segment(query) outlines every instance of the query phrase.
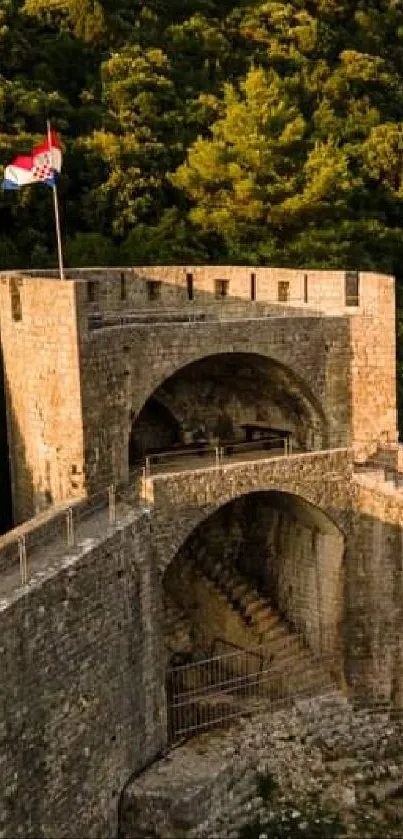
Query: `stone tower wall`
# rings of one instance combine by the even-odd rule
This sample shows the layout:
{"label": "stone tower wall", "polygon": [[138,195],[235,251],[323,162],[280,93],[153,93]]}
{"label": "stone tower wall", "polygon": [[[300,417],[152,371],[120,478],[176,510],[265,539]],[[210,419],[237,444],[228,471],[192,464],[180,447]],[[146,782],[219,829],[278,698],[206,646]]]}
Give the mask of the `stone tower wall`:
{"label": "stone tower wall", "polygon": [[357,460],[364,460],[380,448],[396,445],[398,440],[396,398],[396,354],[395,301],[393,285],[384,281],[379,275],[369,274],[364,276],[365,295],[368,300],[373,299],[371,307],[373,313],[351,318],[351,341],[352,357],[351,361],[352,393],[352,437]]}
{"label": "stone tower wall", "polygon": [[15,522],[23,521],[51,504],[83,493],[83,444],[82,413],[76,307],[76,289],[74,283],[48,279],[11,278],[3,276],[0,283],[0,332],[4,363],[9,445],[11,461],[12,491]]}

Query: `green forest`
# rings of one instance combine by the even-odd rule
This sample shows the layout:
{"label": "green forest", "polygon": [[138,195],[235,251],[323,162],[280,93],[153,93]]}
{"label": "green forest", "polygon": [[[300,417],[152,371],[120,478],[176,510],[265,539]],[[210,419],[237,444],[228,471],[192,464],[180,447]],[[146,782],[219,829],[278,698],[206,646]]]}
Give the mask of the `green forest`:
{"label": "green forest", "polygon": [[[403,0],[295,0],[291,3],[227,0],[2,0],[0,7],[0,165],[8,164],[17,153],[27,153],[44,135],[48,117],[64,142],[64,162],[59,189],[67,265],[202,262],[222,262],[372,269],[399,272],[403,246]],[[55,265],[53,205],[47,186],[34,186],[0,197],[0,268]]]}
{"label": "green forest", "polygon": [[[403,404],[403,79],[403,0],[294,0],[290,2],[242,0],[0,0],[0,163],[2,167],[43,139],[48,117],[61,137],[65,160],[58,184],[66,266],[121,264],[226,262],[386,271],[397,275],[399,300],[399,403]],[[51,267],[57,264],[50,188],[38,184],[15,192],[0,192],[0,268]]]}

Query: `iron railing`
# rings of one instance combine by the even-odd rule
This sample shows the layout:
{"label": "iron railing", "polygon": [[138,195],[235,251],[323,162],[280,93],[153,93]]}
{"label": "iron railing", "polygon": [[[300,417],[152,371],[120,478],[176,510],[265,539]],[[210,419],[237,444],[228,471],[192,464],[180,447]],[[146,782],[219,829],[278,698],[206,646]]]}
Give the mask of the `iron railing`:
{"label": "iron railing", "polygon": [[[295,646],[299,636],[295,635],[288,639],[293,642],[293,654],[283,656],[278,663],[273,662],[269,651],[263,647],[252,649],[240,649],[170,668],[167,673],[168,721],[168,737],[171,744],[190,737],[201,731],[224,726],[236,718],[254,713],[262,709],[274,710],[305,696],[334,691],[337,686],[334,674],[338,667],[333,656],[316,655],[307,649],[303,639],[296,645],[302,658],[296,667]],[[304,667],[301,671],[301,661]]]}
{"label": "iron railing", "polygon": [[20,585],[27,585],[35,572],[37,564],[43,565],[42,559],[49,553],[49,564],[79,549],[86,539],[99,537],[104,535],[135,506],[141,505],[142,479],[141,471],[131,472],[130,481],[122,484],[112,484],[91,496],[80,499],[54,509],[53,519],[39,516],[37,521],[31,520],[4,535],[2,539],[5,545],[0,547],[0,597],[5,596]]}
{"label": "iron railing", "polygon": [[[291,437],[286,436],[275,438],[270,438],[248,442],[228,442],[218,445],[207,444],[202,446],[190,446],[159,452],[147,454],[142,462],[146,478],[161,471],[161,466],[164,472],[173,466],[186,469],[186,461],[190,461],[187,468],[195,469],[194,458],[201,458],[200,468],[207,465],[219,467],[226,461],[237,457],[242,459],[243,454],[249,455],[253,453],[258,455],[264,453],[266,457],[292,454],[293,446]],[[245,460],[251,460],[250,455]],[[268,454],[271,450],[272,455]]]}

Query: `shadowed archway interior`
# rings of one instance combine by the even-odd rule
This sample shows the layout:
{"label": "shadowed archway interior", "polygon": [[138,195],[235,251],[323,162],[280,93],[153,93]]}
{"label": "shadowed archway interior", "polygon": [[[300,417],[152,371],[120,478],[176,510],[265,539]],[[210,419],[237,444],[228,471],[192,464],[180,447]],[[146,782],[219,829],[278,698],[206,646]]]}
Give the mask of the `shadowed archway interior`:
{"label": "shadowed archway interior", "polygon": [[169,566],[164,577],[164,634],[168,720],[168,735],[171,740],[220,724],[234,716],[242,715],[267,702],[289,701],[292,696],[305,696],[331,690],[344,681],[342,650],[342,587],[344,538],[333,522],[322,512],[297,496],[277,491],[262,491],[244,495],[223,506],[194,530]]}
{"label": "shadowed archway interior", "polygon": [[[166,602],[174,606],[185,616],[195,647],[204,647],[218,637],[243,647],[256,645],[265,639],[265,623],[258,620],[259,609],[266,604],[288,632],[298,633],[315,653],[337,653],[341,651],[344,537],[334,523],[321,511],[297,496],[278,491],[252,492],[240,497],[222,507],[191,534],[165,573],[164,582]],[[180,653],[171,639],[166,639],[169,653]]]}
{"label": "shadowed archway interior", "polygon": [[130,441],[130,464],[140,454],[168,449],[173,445],[194,439],[200,427],[208,439],[243,439],[242,424],[260,423],[292,433],[295,446],[301,450],[325,447],[327,440],[327,422],[321,408],[305,384],[289,369],[275,361],[252,353],[225,353],[205,357],[180,369],[160,386],[146,403],[138,416],[133,418]]}

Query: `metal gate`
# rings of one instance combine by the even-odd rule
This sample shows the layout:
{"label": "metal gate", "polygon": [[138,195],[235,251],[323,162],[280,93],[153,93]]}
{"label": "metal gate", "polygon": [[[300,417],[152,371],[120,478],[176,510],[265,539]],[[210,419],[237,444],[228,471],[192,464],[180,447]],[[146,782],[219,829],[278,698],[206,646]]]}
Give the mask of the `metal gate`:
{"label": "metal gate", "polygon": [[[263,648],[247,650],[238,649],[181,665],[169,669],[167,676],[168,718],[168,736],[171,744],[205,730],[225,725],[235,718],[250,714],[260,709],[276,709],[298,697],[312,692],[312,686],[307,683],[302,672],[292,665],[299,639],[294,638],[286,640],[279,665]],[[309,652],[311,672],[312,666],[317,667],[316,692],[323,693],[333,689],[335,684],[323,659],[317,659]],[[216,638],[214,647],[228,649],[229,643]],[[290,657],[284,656],[289,641]]]}

